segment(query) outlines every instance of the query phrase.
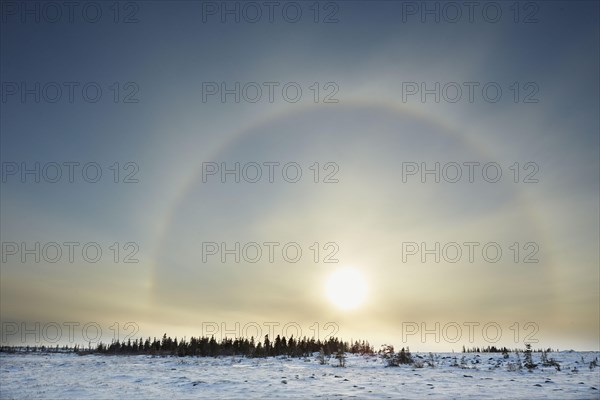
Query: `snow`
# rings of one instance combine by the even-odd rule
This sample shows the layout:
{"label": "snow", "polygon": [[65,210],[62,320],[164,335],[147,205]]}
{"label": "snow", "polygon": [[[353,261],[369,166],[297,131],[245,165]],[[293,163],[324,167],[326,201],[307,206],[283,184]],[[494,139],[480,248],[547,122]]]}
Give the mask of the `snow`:
{"label": "snow", "polygon": [[[548,354],[561,364],[561,372],[552,367],[539,367],[533,371],[508,371],[507,364],[516,360],[514,352],[507,361],[501,354],[479,353],[464,353],[467,368],[452,366],[455,356],[459,364],[463,353],[440,353],[435,355],[436,368],[416,368],[406,365],[398,367],[385,367],[381,359],[375,357],[348,355],[345,368],[333,367],[338,361],[332,358],[329,365],[320,365],[316,358],[251,358],[229,357],[214,358],[88,355],[64,354],[0,354],[0,399],[41,398],[63,399],[78,398],[131,398],[136,399],[181,398],[384,398],[446,399],[451,398],[493,399],[502,398],[553,399],[600,399],[600,367],[589,370],[588,363],[600,354],[596,352],[560,352]],[[539,362],[540,353],[534,353],[534,362]],[[419,354],[426,362],[429,354]]]}

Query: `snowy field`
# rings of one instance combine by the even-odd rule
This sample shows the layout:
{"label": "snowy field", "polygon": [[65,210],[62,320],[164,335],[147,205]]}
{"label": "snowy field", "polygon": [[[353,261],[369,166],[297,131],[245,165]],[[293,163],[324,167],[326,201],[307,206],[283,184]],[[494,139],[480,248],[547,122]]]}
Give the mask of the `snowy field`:
{"label": "snowy field", "polygon": [[[600,399],[600,366],[590,370],[589,363],[600,353],[582,352],[560,352],[548,354],[560,363],[561,372],[552,367],[539,367],[532,372],[508,370],[508,363],[516,361],[514,352],[507,361],[501,354],[469,353],[460,367],[462,353],[440,353],[435,356],[435,368],[417,368],[405,365],[398,367],[386,367],[380,358],[348,355],[346,368],[334,367],[335,359],[330,359],[330,365],[320,365],[315,357],[304,359],[276,358],[256,359],[233,357],[214,358],[130,356],[116,356],[61,354],[12,354],[0,353],[0,399],[38,398],[43,399],[133,398],[137,399],[224,398],[244,399],[249,398],[376,398],[445,399],[449,398],[494,399]],[[534,362],[539,362],[540,353],[534,353]],[[419,354],[427,361],[428,354]]]}

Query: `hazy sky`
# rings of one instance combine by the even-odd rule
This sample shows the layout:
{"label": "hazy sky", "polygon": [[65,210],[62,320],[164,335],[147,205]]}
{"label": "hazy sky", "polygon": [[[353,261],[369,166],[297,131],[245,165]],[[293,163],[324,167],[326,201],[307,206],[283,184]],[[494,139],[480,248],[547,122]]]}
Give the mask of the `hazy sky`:
{"label": "hazy sky", "polygon": [[[103,328],[102,341],[111,341],[115,326],[133,322],[140,328],[134,337],[163,335],[194,336],[219,328],[255,336],[296,333],[283,325],[302,327],[302,334],[370,339],[373,343],[409,344],[413,350],[455,349],[473,344],[518,347],[538,339],[539,346],[596,350],[600,349],[599,194],[599,7],[597,1],[483,2],[470,11],[464,2],[325,1],[263,2],[142,1],[138,2],[78,2],[76,7],[32,1],[1,3],[1,217],[2,253],[0,301],[3,342],[21,343],[24,328],[52,337],[50,323],[96,323]],[[331,274],[349,267],[356,277],[328,284]],[[363,292],[365,299],[350,310],[343,306]],[[239,162],[239,184],[234,172],[221,176],[222,168],[234,169]],[[434,172],[421,176],[422,169],[434,170],[439,165],[439,184]],[[421,337],[423,327],[433,333]]]}

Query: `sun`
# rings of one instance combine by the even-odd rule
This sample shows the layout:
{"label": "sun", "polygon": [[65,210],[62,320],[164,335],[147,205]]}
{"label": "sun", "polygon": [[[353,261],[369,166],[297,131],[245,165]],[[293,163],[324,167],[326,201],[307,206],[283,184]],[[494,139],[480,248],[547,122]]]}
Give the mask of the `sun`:
{"label": "sun", "polygon": [[336,306],[341,309],[346,310],[356,309],[365,302],[367,295],[367,285],[363,275],[357,270],[353,268],[347,267],[338,269],[329,276],[326,283],[326,294],[328,299]]}

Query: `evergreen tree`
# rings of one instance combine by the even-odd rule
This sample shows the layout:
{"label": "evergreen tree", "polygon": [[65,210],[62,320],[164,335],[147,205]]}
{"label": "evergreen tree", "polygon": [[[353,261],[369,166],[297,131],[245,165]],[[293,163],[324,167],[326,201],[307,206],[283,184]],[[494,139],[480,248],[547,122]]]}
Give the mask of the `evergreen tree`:
{"label": "evergreen tree", "polygon": [[524,352],[524,356],[525,360],[524,361],[524,365],[530,372],[538,366],[534,363],[532,357],[532,353],[531,346],[528,342],[525,346],[526,348]]}

